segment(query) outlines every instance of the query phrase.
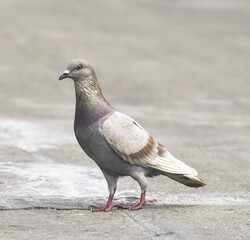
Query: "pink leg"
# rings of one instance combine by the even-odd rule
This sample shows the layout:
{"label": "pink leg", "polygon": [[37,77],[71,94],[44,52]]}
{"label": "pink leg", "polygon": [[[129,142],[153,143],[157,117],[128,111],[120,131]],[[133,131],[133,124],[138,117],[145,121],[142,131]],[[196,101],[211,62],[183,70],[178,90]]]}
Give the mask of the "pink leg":
{"label": "pink leg", "polygon": [[121,207],[124,209],[137,210],[141,208],[143,206],[148,202],[152,203],[156,201],[154,200],[145,200],[146,192],[146,191],[142,193],[141,196],[140,202],[136,205],[132,206],[127,206]]}
{"label": "pink leg", "polygon": [[107,206],[100,207],[96,206],[92,206],[90,207],[95,208],[91,210],[95,212],[104,211],[109,211],[114,207],[118,207],[121,205],[117,204],[113,204],[113,202],[112,202],[114,194],[113,195],[111,194],[110,193],[107,204],[105,205]]}

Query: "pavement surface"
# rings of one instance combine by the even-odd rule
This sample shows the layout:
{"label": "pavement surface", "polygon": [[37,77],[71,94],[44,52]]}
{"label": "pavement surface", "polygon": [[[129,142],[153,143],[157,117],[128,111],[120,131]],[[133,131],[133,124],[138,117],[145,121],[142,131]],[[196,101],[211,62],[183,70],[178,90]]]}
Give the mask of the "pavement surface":
{"label": "pavement surface", "polygon": [[[164,1],[143,0],[129,1],[120,0],[116,1],[16,0],[1,0],[0,7],[0,102],[0,239],[154,239],[226,239],[249,239],[249,224],[250,196],[249,192],[250,158],[250,27],[250,2],[242,0],[200,1],[196,0]],[[76,142],[73,131],[74,109],[74,90],[72,80],[57,81],[70,58],[87,58],[94,66],[105,96],[116,109],[133,117],[174,155],[196,169],[208,186],[201,189],[190,189],[163,176],[151,179],[147,197],[158,200],[138,211],[115,209],[110,212],[92,213],[88,207],[92,204],[101,205],[106,203],[108,192],[105,180],[95,163],[84,154]],[[114,202],[125,204],[137,203],[140,193],[139,186],[130,178],[121,178]]]}

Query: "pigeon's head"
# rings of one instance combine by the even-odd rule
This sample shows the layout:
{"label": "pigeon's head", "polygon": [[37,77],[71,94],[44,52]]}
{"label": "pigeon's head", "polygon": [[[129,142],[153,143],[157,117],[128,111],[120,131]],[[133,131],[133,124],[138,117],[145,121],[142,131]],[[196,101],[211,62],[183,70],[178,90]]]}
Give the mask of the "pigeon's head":
{"label": "pigeon's head", "polygon": [[59,80],[61,80],[65,78],[70,78],[74,80],[75,81],[82,81],[88,77],[90,75],[94,73],[94,71],[92,67],[88,61],[84,59],[72,59],[68,64],[66,69],[63,73],[59,78]]}

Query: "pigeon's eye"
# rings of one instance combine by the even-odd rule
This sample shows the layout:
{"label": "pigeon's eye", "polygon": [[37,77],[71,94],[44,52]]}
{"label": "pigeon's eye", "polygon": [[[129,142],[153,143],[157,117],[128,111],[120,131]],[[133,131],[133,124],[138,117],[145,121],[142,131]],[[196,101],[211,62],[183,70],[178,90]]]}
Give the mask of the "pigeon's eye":
{"label": "pigeon's eye", "polygon": [[78,69],[76,70],[80,70],[84,67],[80,64],[79,65],[78,64],[76,68]]}

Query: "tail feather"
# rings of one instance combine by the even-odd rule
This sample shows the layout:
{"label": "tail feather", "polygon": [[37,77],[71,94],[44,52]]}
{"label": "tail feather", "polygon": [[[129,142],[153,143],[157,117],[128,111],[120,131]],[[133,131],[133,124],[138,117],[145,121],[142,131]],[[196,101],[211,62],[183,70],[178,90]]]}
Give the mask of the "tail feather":
{"label": "tail feather", "polygon": [[177,174],[165,173],[163,172],[162,174],[169,177],[170,178],[183,184],[189,187],[197,188],[202,187],[206,185],[200,178],[194,176]]}
{"label": "tail feather", "polygon": [[206,185],[202,180],[197,177],[198,174],[195,169],[192,168],[187,165],[181,161],[177,159],[168,152],[167,152],[164,157],[160,157],[156,158],[156,161],[150,165],[150,167],[159,170],[162,174],[167,176],[172,179],[177,181],[187,186],[196,188],[198,187],[202,187]]}

